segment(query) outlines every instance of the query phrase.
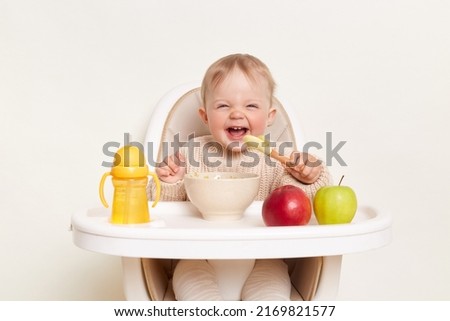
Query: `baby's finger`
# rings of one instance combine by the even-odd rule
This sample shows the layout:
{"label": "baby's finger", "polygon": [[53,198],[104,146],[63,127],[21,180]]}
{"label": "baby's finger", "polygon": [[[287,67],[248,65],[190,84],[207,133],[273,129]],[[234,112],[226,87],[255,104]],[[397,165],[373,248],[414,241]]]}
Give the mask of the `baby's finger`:
{"label": "baby's finger", "polygon": [[303,178],[307,177],[309,170],[304,164],[301,164],[289,169],[291,173],[295,173],[297,177]]}
{"label": "baby's finger", "polygon": [[170,156],[166,161],[168,170],[169,170],[173,173],[176,173],[178,170],[179,166],[176,164],[179,162],[174,159],[174,156]]}
{"label": "baby's finger", "polygon": [[308,181],[312,182],[316,181],[319,177],[321,173],[321,167],[315,166],[317,167],[306,167],[308,168],[304,171],[305,177]]}
{"label": "baby's finger", "polygon": [[186,159],[184,155],[180,152],[179,151],[175,154],[178,159],[179,163],[180,162],[179,166],[181,167],[185,167],[185,163]]}
{"label": "baby's finger", "polygon": [[177,153],[171,156],[171,161],[178,167],[184,167],[186,166],[185,161],[185,157],[181,152],[177,152]]}
{"label": "baby's finger", "polygon": [[159,167],[155,168],[155,171],[157,175],[159,178],[163,178],[167,177],[171,175],[171,171],[169,167],[167,166],[163,167]]}
{"label": "baby's finger", "polygon": [[312,178],[309,176],[312,176],[313,168],[308,166],[303,166],[302,171],[301,169],[300,175],[305,178]]}

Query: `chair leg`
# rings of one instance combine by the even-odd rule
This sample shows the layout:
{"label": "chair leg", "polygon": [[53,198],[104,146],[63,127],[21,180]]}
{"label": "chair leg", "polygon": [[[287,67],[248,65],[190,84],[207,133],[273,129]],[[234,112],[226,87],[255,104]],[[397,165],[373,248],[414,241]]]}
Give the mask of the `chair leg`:
{"label": "chair leg", "polygon": [[313,300],[319,301],[336,300],[338,292],[340,279],[340,275],[342,259],[342,255],[338,255],[334,256],[327,256],[323,257],[323,261],[322,270],[317,290]]}
{"label": "chair leg", "polygon": [[126,300],[131,301],[146,301],[150,300],[150,298],[147,289],[140,258],[122,257],[123,280],[123,284],[124,292]]}

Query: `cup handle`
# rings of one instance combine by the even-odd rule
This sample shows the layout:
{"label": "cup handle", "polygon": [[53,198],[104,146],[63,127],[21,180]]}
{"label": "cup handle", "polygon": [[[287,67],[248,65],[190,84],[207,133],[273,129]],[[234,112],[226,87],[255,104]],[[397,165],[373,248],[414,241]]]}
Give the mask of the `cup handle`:
{"label": "cup handle", "polygon": [[149,171],[149,173],[148,174],[152,176],[154,181],[155,181],[156,187],[156,195],[155,200],[152,205],[152,207],[155,207],[158,202],[160,198],[160,190],[161,192],[160,182],[158,176],[154,173]]}
{"label": "cup handle", "polygon": [[104,207],[108,208],[109,206],[104,196],[104,184],[107,177],[107,176],[111,175],[111,172],[108,172],[104,173],[101,179],[99,187],[99,195],[103,205],[104,205]]}

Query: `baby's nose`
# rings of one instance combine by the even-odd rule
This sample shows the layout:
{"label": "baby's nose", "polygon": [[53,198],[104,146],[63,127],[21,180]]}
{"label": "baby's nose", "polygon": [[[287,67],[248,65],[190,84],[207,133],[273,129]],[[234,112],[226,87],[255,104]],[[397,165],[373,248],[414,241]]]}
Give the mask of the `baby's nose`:
{"label": "baby's nose", "polygon": [[244,113],[241,111],[237,109],[233,109],[230,114],[230,118],[235,119],[245,118],[244,117]]}

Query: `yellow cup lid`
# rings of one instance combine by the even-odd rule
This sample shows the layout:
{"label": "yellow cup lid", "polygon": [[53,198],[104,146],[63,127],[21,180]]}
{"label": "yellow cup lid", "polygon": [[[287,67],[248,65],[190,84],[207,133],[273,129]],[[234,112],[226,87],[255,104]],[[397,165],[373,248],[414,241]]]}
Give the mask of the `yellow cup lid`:
{"label": "yellow cup lid", "polygon": [[131,178],[146,177],[149,172],[143,152],[139,148],[135,146],[126,145],[118,150],[115,155],[114,165],[111,171],[111,175],[115,177]]}

